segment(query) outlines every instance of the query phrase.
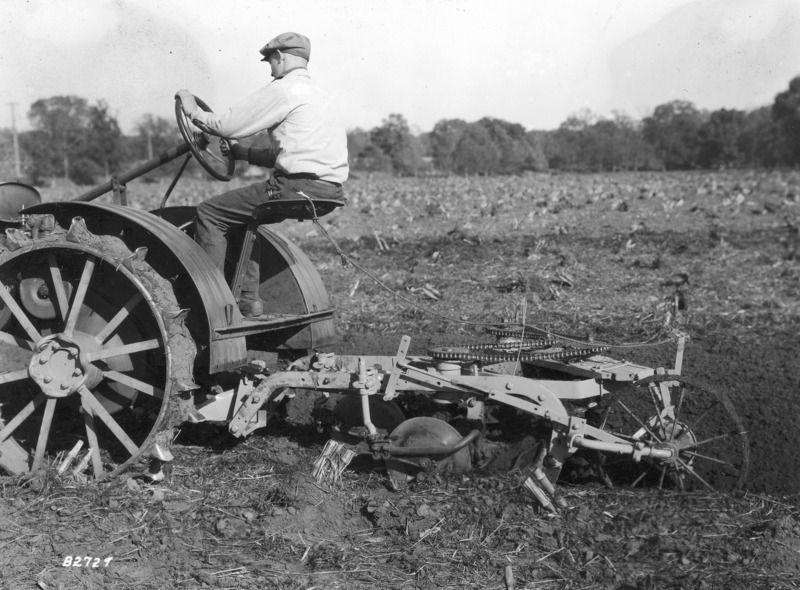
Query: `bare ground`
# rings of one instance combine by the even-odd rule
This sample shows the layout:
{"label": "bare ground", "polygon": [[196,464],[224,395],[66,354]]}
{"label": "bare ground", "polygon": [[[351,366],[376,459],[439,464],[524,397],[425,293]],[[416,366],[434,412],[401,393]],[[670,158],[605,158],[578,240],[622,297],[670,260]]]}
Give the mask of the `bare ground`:
{"label": "bare ground", "polygon": [[[619,344],[614,354],[653,366],[672,366],[674,347],[622,347],[623,343],[658,340],[680,330],[689,336],[682,373],[707,388],[728,392],[749,432],[754,463],[746,490],[736,495],[605,488],[590,478],[571,479],[566,471],[559,486],[570,507],[555,517],[546,515],[522,485],[523,473],[431,475],[402,493],[389,491],[379,465],[357,461],[334,490],[321,490],[308,478],[308,467],[326,439],[300,420],[278,421],[237,445],[219,428],[185,428],[173,449],[176,458],[165,482],[153,486],[134,476],[90,487],[65,478],[1,479],[0,584],[6,588],[356,588],[796,588],[800,583],[800,512],[798,505],[798,395],[800,391],[800,175],[776,172],[661,175],[543,176],[501,179],[357,179],[351,183],[349,208],[322,223],[349,258],[380,281],[380,286],[352,265],[343,268],[332,244],[307,222],[283,227],[315,261],[337,307],[341,340],[336,353],[394,353],[402,334],[412,335],[412,353],[424,353],[430,345],[483,339],[481,325],[524,314],[527,322],[561,333]],[[192,202],[220,185],[198,184],[173,197]],[[64,565],[78,556],[92,557],[88,565]]]}

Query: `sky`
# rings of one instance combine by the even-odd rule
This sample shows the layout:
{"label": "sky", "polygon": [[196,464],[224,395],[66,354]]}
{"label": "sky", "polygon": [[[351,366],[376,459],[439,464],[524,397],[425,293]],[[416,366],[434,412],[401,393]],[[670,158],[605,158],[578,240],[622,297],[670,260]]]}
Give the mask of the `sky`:
{"label": "sky", "polygon": [[67,94],[107,102],[125,133],[134,133],[136,122],[145,114],[174,118],[174,92],[186,87],[220,113],[270,81],[268,65],[260,61],[259,48],[279,33],[293,30],[311,38],[310,74],[332,95],[345,128],[373,129],[392,113],[401,113],[415,130],[430,131],[438,120],[453,118],[475,121],[486,116],[521,124],[527,129],[555,129],[571,115],[586,109],[603,117],[619,110],[638,120],[650,115],[656,106],[676,99],[689,100],[701,109],[750,109],[769,105],[800,71],[800,0],[290,0],[233,0],[0,0],[0,128],[12,126],[12,109],[18,130],[28,129],[27,110],[38,99]]}

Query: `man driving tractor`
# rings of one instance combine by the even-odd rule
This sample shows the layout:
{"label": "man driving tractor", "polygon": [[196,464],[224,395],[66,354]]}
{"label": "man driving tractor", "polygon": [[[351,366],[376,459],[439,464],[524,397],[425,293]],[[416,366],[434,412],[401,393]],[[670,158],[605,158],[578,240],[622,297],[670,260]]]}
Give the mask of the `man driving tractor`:
{"label": "man driving tractor", "polygon": [[[263,60],[269,63],[273,80],[221,115],[199,109],[192,92],[179,90],[175,96],[181,100],[183,111],[200,129],[210,134],[231,140],[231,149],[234,159],[273,169],[272,176],[266,181],[232,190],[202,202],[197,208],[195,240],[224,274],[229,231],[237,231],[243,234],[255,208],[268,200],[310,198],[345,201],[342,185],[349,175],[346,132],[334,116],[329,95],[312,80],[307,69],[310,53],[310,40],[303,35],[288,32],[277,36],[260,49]],[[263,304],[259,295],[259,248],[254,248],[248,264],[238,305],[244,318],[258,317],[264,313]],[[267,130],[272,144],[270,148],[247,148],[235,141]]]}

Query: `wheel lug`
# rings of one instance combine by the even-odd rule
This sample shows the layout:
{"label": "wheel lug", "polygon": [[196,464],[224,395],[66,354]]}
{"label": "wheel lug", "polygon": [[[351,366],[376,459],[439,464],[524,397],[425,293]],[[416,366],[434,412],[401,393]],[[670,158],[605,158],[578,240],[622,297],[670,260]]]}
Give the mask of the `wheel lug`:
{"label": "wheel lug", "polygon": [[53,378],[52,376],[45,376],[43,379],[44,383],[48,383],[52,382]]}
{"label": "wheel lug", "polygon": [[63,383],[60,385],[60,389],[62,390],[66,390],[69,388],[69,384],[65,383]]}

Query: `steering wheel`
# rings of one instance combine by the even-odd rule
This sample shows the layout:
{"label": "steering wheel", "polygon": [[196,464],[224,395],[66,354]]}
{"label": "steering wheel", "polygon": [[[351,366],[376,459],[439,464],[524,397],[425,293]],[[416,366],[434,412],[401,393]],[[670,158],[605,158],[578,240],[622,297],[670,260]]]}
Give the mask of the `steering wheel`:
{"label": "steering wheel", "polygon": [[[193,124],[183,111],[181,100],[176,97],[175,104],[175,111],[178,127],[191,152],[204,169],[213,177],[222,181],[229,181],[233,176],[235,169],[235,161],[231,145],[226,139],[222,138],[227,146],[227,155],[223,154],[218,142],[212,140],[209,134],[203,131]],[[200,108],[207,112],[212,112],[211,108],[203,101],[195,96],[195,101]]]}

